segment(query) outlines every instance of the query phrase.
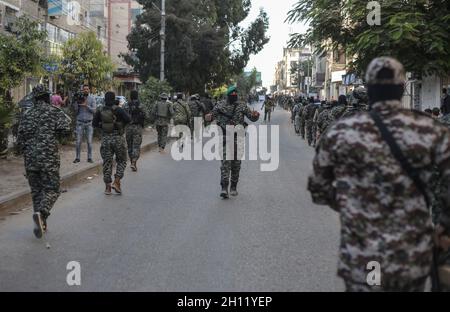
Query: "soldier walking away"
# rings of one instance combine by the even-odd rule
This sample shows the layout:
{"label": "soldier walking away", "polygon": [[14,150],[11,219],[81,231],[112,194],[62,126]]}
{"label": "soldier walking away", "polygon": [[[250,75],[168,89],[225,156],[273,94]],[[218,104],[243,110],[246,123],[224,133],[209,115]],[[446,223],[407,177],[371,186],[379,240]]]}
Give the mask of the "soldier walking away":
{"label": "soldier walking away", "polygon": [[304,108],[304,110],[302,114],[302,122],[305,126],[306,130],[306,136],[308,144],[308,145],[312,146],[313,144],[313,128],[314,124],[313,120],[315,113],[319,106],[312,101]]}
{"label": "soldier walking away", "polygon": [[[117,105],[114,92],[107,92],[105,95],[105,105],[95,113],[93,121],[94,127],[102,129],[102,138],[100,151],[103,162],[103,178],[106,186],[105,191],[105,195],[111,195],[111,189],[113,188],[117,194],[121,194],[121,179],[123,178],[127,163],[127,151],[124,133],[126,125],[131,122],[131,118],[125,111]],[[112,185],[112,176],[114,155],[115,155],[116,165],[116,170],[114,183]]]}
{"label": "soldier walking away", "polygon": [[217,120],[217,124],[223,129],[223,158],[221,162],[221,179],[220,181],[222,189],[220,195],[223,199],[227,199],[229,196],[228,188],[231,180],[230,192],[231,196],[238,196],[237,185],[239,181],[239,175],[241,167],[241,160],[237,160],[238,142],[237,134],[235,134],[234,141],[234,155],[233,160],[226,160],[226,153],[227,149],[226,144],[226,126],[246,126],[245,117],[254,122],[258,121],[260,115],[259,112],[250,110],[246,103],[238,101],[238,92],[235,86],[228,88],[226,102],[221,102],[215,106],[211,114],[206,117],[207,121]]}
{"label": "soldier walking away", "polygon": [[273,100],[271,94],[268,94],[261,108],[261,111],[264,107],[264,122],[268,121],[267,120],[267,118],[270,123],[271,119],[271,113],[275,105]]}
{"label": "soldier walking away", "polygon": [[363,87],[358,87],[353,90],[352,95],[352,100],[350,104],[343,113],[341,118],[351,117],[352,116],[359,112],[367,111],[368,109],[368,100],[367,89]]}
{"label": "soldier walking away", "polygon": [[292,112],[292,120],[294,123],[294,128],[297,135],[300,135],[300,115],[302,107],[302,106],[301,102],[297,102],[294,106]]}
{"label": "soldier walking away", "polygon": [[132,171],[137,172],[137,162],[140,156],[140,152],[142,141],[142,134],[144,126],[145,120],[145,114],[140,105],[138,98],[138,91],[133,89],[130,93],[130,101],[126,110],[128,114],[131,118],[131,123],[127,126],[126,131],[126,139],[128,150],[128,155],[131,163],[131,167]]}
{"label": "soldier walking away", "polygon": [[18,139],[17,144],[23,153],[26,176],[30,185],[34,211],[33,218],[35,224],[34,235],[39,239],[47,230],[47,220],[54,205],[60,194],[60,160],[58,150],[58,135],[70,135],[70,129],[71,119],[58,108],[50,104],[50,92],[42,85],[37,85],[32,92],[35,101],[35,105],[24,113],[18,129]]}
{"label": "soldier walking away", "polygon": [[156,102],[152,110],[152,114],[155,119],[155,123],[158,135],[158,141],[159,151],[161,154],[164,153],[165,147],[167,143],[168,130],[170,121],[174,114],[173,109],[172,103],[168,100],[168,96],[165,92],[160,95],[160,100]]}
{"label": "soldier walking away", "polygon": [[206,108],[202,102],[201,103],[200,98],[198,94],[195,94],[191,96],[188,104],[190,108],[191,114],[191,129],[193,129],[194,133],[194,139],[198,141],[200,137],[200,129],[196,129],[194,124],[195,118],[201,118],[202,123],[201,125],[203,128],[203,122],[206,110]]}
{"label": "soldier walking away", "polygon": [[[344,279],[347,291],[423,291],[432,266],[433,254],[433,229],[428,206],[429,183],[433,165],[438,167],[448,185],[443,198],[446,204],[437,222],[440,235],[450,228],[449,198],[450,158],[450,129],[420,112],[403,109],[401,103],[405,82],[405,72],[402,64],[392,58],[384,57],[374,59],[370,64],[366,73],[370,109],[370,113],[362,112],[334,123],[321,138],[313,164],[314,172],[309,179],[308,188],[316,204],[327,205],[339,213],[342,226],[338,275]],[[379,264],[381,285],[369,286],[367,264],[374,261]]]}
{"label": "soldier walking away", "polygon": [[[178,92],[177,97],[177,98],[173,106],[174,114],[174,124],[175,126],[180,125],[184,125],[190,128],[191,132],[191,136],[192,134],[191,121],[191,113],[189,105],[184,101],[183,100],[183,94]],[[180,134],[179,139],[183,138],[182,137],[182,134]],[[183,148],[182,144],[180,144],[179,148]]]}
{"label": "soldier walking away", "polygon": [[337,105],[335,105],[332,109],[330,113],[330,118],[332,122],[339,120],[345,112],[346,112],[348,103],[347,99],[345,95],[340,95],[338,99]]}

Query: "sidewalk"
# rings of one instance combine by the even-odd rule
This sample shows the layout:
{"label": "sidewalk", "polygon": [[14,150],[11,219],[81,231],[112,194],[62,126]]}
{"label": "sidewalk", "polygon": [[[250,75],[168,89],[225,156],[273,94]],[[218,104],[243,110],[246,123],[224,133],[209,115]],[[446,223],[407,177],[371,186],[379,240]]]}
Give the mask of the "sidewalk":
{"label": "sidewalk", "polygon": [[[25,171],[22,157],[16,157],[10,154],[6,160],[0,160],[0,202],[14,193],[18,193],[22,191],[29,191],[29,187],[28,182],[24,175]],[[102,163],[100,152],[100,141],[94,139],[93,146],[93,156],[94,164],[88,163],[87,160],[87,145],[84,140],[82,147],[81,162],[77,164],[73,164],[73,160],[75,159],[75,144],[59,147],[61,163],[60,176],[62,177],[67,174],[82,171]],[[155,141],[157,137],[155,130],[146,128],[144,131],[142,147]]]}

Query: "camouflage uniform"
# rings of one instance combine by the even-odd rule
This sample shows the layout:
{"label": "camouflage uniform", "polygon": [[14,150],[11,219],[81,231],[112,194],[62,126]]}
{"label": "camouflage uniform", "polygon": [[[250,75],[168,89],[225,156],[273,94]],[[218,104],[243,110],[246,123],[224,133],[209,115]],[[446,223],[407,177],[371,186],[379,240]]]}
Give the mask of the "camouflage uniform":
{"label": "camouflage uniform", "polygon": [[301,103],[297,103],[293,108],[292,113],[292,120],[294,123],[295,132],[299,135],[300,133],[300,121],[301,119],[300,114],[302,107]]}
{"label": "camouflage uniform", "polygon": [[145,119],[145,114],[137,101],[135,102],[132,101],[129,106],[126,110],[131,117],[132,121],[126,128],[126,139],[128,150],[128,154],[129,158],[132,163],[138,160],[140,156],[140,152],[142,141],[142,137]]}
{"label": "camouflage uniform", "polygon": [[[174,113],[173,110],[173,105],[170,101],[162,99],[163,100],[159,101],[154,105],[152,114],[156,117],[155,124],[158,135],[158,145],[160,149],[164,150],[167,143],[168,130],[171,119]],[[166,111],[164,115],[160,115],[158,112],[158,107],[162,105],[162,109]],[[163,107],[166,106],[166,108]]]}
{"label": "camouflage uniform", "polygon": [[[377,261],[381,266],[381,290],[422,290],[426,279],[430,272],[432,253],[432,225],[424,197],[394,157],[369,114],[360,112],[352,117],[339,120],[322,136],[313,162],[314,172],[309,179],[308,188],[315,203],[328,206],[340,213],[341,229],[340,259],[337,274],[345,280],[348,290],[378,290],[367,287],[366,281],[368,272],[365,268],[370,261]],[[372,107],[382,118],[413,167],[421,169],[421,178],[428,185],[431,175],[431,168],[436,164],[446,178],[450,176],[450,130],[438,122],[419,112],[402,109],[400,100],[386,100],[375,102]],[[376,73],[383,69],[390,70],[395,78],[387,80],[396,86],[400,86],[404,80],[397,77],[405,77],[402,65],[391,59],[380,58],[375,60],[369,65],[367,81],[381,81],[387,84],[385,79],[377,77]],[[448,225],[449,210],[441,215],[442,223]]]}
{"label": "camouflage uniform", "polygon": [[302,119],[306,129],[306,135],[309,146],[313,144],[313,127],[314,123],[313,120],[316,109],[318,109],[318,105],[314,104],[315,103],[310,103],[305,107],[302,115]]}
{"label": "camouflage uniform", "polygon": [[194,133],[195,138],[197,141],[200,137],[200,133],[199,129],[195,129],[195,118],[201,118],[202,124],[201,124],[203,127],[204,117],[206,109],[204,105],[199,99],[198,95],[193,95],[190,100],[188,104],[190,109],[191,115],[191,120],[190,127]]}
{"label": "camouflage uniform", "polygon": [[339,120],[346,111],[347,110],[347,106],[345,105],[337,105],[331,109],[329,117],[330,117],[331,122],[333,122]]}
{"label": "camouflage uniform", "polygon": [[299,120],[300,136],[301,134],[302,139],[305,139],[305,121],[303,117],[305,110],[306,105],[301,105],[298,112]]}
{"label": "camouflage uniform", "polygon": [[[443,179],[441,172],[438,167],[434,167],[432,178],[431,176],[430,189],[432,190],[431,205],[432,219],[434,224],[439,223],[439,219],[443,211],[445,214],[446,205],[443,199],[443,195],[447,192],[447,185]],[[442,253],[439,257],[439,264],[443,264],[450,265],[450,250]],[[450,128],[450,113],[441,117],[439,121],[449,128]],[[445,286],[441,285],[442,291],[450,292],[450,288]]]}
{"label": "camouflage uniform", "polygon": [[[226,130],[226,125],[244,125],[245,117],[249,118],[253,123],[259,119],[253,116],[252,112],[245,102],[237,102],[234,104],[230,104],[227,102],[221,102],[213,108],[212,115],[215,120],[217,120],[217,123],[221,128]],[[235,154],[234,156],[235,160],[226,160],[226,136],[223,134],[223,158],[221,168],[221,186],[228,186],[230,181],[232,185],[237,185],[239,179],[239,175],[241,167],[241,160],[237,160],[236,155],[239,147],[237,145],[237,140],[235,137],[235,144],[234,148]],[[230,119],[225,115],[232,116]]]}
{"label": "camouflage uniform", "polygon": [[[113,131],[108,132],[103,129],[101,142],[100,153],[103,160],[103,179],[106,185],[112,183],[112,176],[114,155],[115,155],[116,167],[116,172],[114,176],[116,180],[122,180],[127,164],[127,149],[124,134],[124,129],[119,129],[115,125]],[[111,107],[105,106],[94,114],[93,126],[99,128],[104,127],[105,122],[102,118],[102,111],[112,109],[116,119],[115,123],[121,122],[123,128],[131,121],[129,116],[122,108],[115,106]]]}
{"label": "camouflage uniform", "polygon": [[112,183],[112,175],[114,155],[115,155],[116,165],[116,172],[114,177],[118,179],[122,179],[127,165],[127,153],[126,142],[124,136],[118,133],[110,134],[103,133],[102,138],[100,152],[101,156],[103,160],[103,177],[105,183]]}
{"label": "camouflage uniform", "polygon": [[[174,124],[177,125],[185,125],[189,127],[191,127],[191,118],[192,120],[191,111],[189,105],[181,99],[177,99],[173,106],[174,114]],[[192,132],[192,127],[191,130]]]}
{"label": "camouflage uniform", "polygon": [[346,107],[346,109],[342,115],[341,118],[351,117],[352,116],[360,112],[363,112],[368,110],[367,102],[368,100],[367,95],[367,91],[362,87],[357,87],[353,92],[351,98],[352,98],[351,103],[351,105]]}
{"label": "camouflage uniform", "polygon": [[317,119],[317,123],[316,128],[317,138],[320,139],[320,138],[325,131],[326,131],[328,127],[331,123],[331,116],[330,118],[331,107],[327,107],[318,115]]}
{"label": "camouflage uniform", "polygon": [[70,133],[71,119],[58,108],[53,106],[49,103],[42,101],[37,101],[36,104],[23,115],[18,130],[18,147],[23,151],[26,174],[31,190],[33,205],[33,211],[41,213],[45,220],[50,214],[50,211],[58,198],[60,194],[60,161],[58,149],[58,139],[57,137],[59,133],[67,135]]}
{"label": "camouflage uniform", "polygon": [[268,98],[269,99],[266,99],[263,105],[264,109],[264,121],[266,121],[268,116],[268,120],[270,123],[271,117],[271,113],[275,105],[272,99]]}

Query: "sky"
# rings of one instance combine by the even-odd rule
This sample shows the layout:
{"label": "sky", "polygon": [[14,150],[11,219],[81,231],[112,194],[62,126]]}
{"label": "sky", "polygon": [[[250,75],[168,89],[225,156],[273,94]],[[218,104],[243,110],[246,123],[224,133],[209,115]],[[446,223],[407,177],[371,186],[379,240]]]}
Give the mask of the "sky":
{"label": "sky", "polygon": [[289,37],[289,33],[304,32],[306,31],[306,26],[299,24],[292,24],[284,23],[288,12],[299,0],[252,0],[252,8],[249,15],[242,25],[246,26],[258,16],[260,7],[264,8],[269,17],[269,27],[268,34],[270,40],[259,54],[251,56],[249,63],[245,69],[249,71],[254,67],[262,73],[263,86],[270,90],[269,88],[273,83],[276,64],[282,59],[283,51],[283,47],[286,47]]}

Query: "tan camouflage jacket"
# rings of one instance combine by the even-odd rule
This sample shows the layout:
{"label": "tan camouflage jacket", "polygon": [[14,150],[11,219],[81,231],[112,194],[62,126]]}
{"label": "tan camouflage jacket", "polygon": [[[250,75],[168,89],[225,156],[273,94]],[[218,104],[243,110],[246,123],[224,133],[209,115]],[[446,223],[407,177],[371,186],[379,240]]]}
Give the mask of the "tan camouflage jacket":
{"label": "tan camouflage jacket", "polygon": [[[365,268],[370,261],[377,261],[381,264],[382,282],[399,278],[405,281],[419,278],[428,275],[431,263],[432,225],[429,210],[423,197],[412,181],[403,171],[399,163],[392,155],[388,146],[383,140],[371,117],[366,113],[359,113],[354,116],[337,121],[322,135],[313,164],[314,172],[309,179],[308,188],[315,203],[329,206],[340,213],[341,229],[340,259],[338,267],[338,275],[357,283],[365,283],[369,271]],[[428,186],[433,166],[437,166],[447,179],[450,175],[450,129],[422,113],[402,109],[399,100],[374,103],[373,108],[380,114],[412,166],[420,168],[422,181]],[[449,209],[442,213],[442,223],[448,224]]]}

